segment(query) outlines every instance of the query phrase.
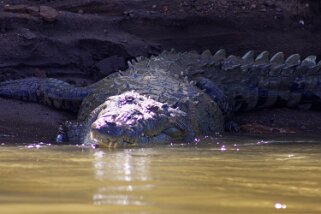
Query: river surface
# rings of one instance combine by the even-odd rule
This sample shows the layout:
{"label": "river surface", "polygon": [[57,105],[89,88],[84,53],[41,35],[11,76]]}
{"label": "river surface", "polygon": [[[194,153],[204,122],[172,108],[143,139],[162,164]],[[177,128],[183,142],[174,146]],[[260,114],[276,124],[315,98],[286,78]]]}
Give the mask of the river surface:
{"label": "river surface", "polygon": [[85,148],[80,146],[56,146],[38,143],[20,146],[0,145],[0,214],[22,213],[27,214],[69,214],[73,213],[84,214],[122,213],[126,214],[139,213],[176,213],[180,214],[197,213],[251,213],[255,214],[270,213],[300,213],[304,214],[321,213],[321,145],[320,138],[311,139],[307,138],[263,140],[258,138],[232,137],[212,139],[210,143],[202,142],[191,145],[171,145],[148,148],[133,148],[108,150],[102,149]]}

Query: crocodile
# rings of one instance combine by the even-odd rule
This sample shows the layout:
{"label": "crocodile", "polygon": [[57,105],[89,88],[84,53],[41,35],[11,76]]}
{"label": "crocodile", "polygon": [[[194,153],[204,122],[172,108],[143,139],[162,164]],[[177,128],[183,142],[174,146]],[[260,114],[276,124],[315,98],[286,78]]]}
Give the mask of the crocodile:
{"label": "crocodile", "polygon": [[247,111],[257,108],[282,107],[302,107],[312,109],[321,109],[321,62],[316,63],[316,56],[309,56],[302,60],[299,54],[293,54],[286,58],[284,52],[279,52],[270,57],[268,51],[264,51],[256,56],[254,51],[250,51],[241,57],[233,55],[226,56],[226,50],[222,49],[213,54],[208,49],[200,54],[195,51],[185,52],[165,51],[156,56],[146,57],[140,57],[128,62],[128,69],[114,73],[91,85],[84,87],[77,87],[57,79],[32,77],[24,79],[11,80],[0,83],[0,96],[42,103],[56,108],[78,112],[77,121],[67,121],[59,130],[57,141],[81,142],[87,144],[96,144],[102,146],[149,144],[156,144],[174,142],[191,142],[197,137],[211,135],[222,132],[227,128],[235,127],[231,117],[238,111]]}

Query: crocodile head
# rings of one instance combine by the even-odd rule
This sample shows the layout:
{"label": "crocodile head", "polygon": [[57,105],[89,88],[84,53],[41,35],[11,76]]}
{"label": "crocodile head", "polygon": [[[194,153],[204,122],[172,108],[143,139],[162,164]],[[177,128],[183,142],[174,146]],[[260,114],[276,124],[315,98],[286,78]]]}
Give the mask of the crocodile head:
{"label": "crocodile head", "polygon": [[185,112],[171,107],[166,104],[158,102],[145,96],[139,94],[135,92],[126,92],[119,95],[109,97],[100,109],[96,120],[91,124],[90,137],[97,145],[110,147],[113,146],[127,144],[157,144],[168,143],[178,141],[189,141],[193,136],[193,132],[189,121]]}

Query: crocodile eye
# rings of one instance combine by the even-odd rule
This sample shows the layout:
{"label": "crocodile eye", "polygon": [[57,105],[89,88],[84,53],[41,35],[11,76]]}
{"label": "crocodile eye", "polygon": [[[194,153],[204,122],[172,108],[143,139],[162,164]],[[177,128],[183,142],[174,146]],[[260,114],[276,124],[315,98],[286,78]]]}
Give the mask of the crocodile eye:
{"label": "crocodile eye", "polygon": [[125,96],[125,100],[128,104],[129,103],[133,102],[135,98],[133,96],[127,95]]}
{"label": "crocodile eye", "polygon": [[148,105],[146,108],[150,111],[151,111],[155,112],[159,110],[159,107],[155,105]]}

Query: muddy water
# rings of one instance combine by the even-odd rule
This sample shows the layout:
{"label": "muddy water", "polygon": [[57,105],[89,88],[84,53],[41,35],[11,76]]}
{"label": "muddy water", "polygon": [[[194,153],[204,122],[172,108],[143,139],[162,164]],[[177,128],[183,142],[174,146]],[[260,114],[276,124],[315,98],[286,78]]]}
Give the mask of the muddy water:
{"label": "muddy water", "polygon": [[317,139],[279,139],[266,141],[259,139],[250,139],[242,137],[232,137],[221,139],[216,139],[209,143],[202,143],[191,145],[171,145],[153,148],[139,148],[108,150],[104,150],[71,146],[53,146],[42,144],[19,146],[0,145],[0,214],[20,213],[29,214],[57,213],[61,214],[70,213],[85,214],[98,213],[220,213],[321,213],[321,142]]}

